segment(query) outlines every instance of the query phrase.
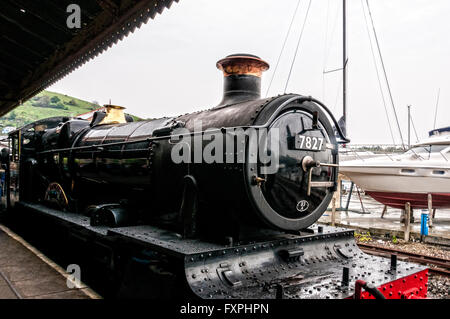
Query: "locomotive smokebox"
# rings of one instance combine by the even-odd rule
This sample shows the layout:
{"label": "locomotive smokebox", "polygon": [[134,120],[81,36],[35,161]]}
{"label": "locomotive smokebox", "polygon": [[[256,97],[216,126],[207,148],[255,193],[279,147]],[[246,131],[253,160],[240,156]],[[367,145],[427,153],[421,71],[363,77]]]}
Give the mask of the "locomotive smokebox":
{"label": "locomotive smokebox", "polygon": [[248,54],[232,54],[234,55],[229,55],[225,58],[218,61],[216,65],[219,70],[223,71],[224,75],[224,89],[223,98],[219,105],[222,106],[241,102],[251,100],[259,99],[261,96],[261,77],[263,72],[269,69],[269,64],[257,56]]}

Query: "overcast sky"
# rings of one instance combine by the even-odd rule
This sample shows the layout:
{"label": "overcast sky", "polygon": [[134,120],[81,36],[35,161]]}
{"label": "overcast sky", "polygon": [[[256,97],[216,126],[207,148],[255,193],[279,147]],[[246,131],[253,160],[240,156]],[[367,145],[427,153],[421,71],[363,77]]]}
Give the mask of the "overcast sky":
{"label": "overcast sky", "polygon": [[[128,112],[146,118],[177,115],[209,108],[218,104],[222,93],[222,75],[215,67],[216,61],[231,53],[248,53],[258,55],[272,66],[263,76],[263,97],[266,91],[298,0],[181,0],[100,56],[86,64],[52,86],[49,90],[104,104],[109,102],[126,107]],[[450,126],[450,0],[371,0],[370,4],[405,141],[407,129],[407,105],[411,103],[413,119],[420,138],[424,138],[433,127],[438,88],[441,90],[437,122],[437,127]],[[342,114],[341,73],[337,72],[324,76],[322,71],[342,67],[342,21],[341,0],[313,0],[297,58],[287,92],[311,95],[325,102],[339,119]],[[348,133],[353,143],[392,143],[374,66],[362,8],[361,0],[348,0],[348,46],[349,64]],[[309,0],[301,0],[296,19],[269,95],[283,94],[287,77]],[[393,126],[396,143],[400,141],[390,104],[388,104],[390,120]]]}

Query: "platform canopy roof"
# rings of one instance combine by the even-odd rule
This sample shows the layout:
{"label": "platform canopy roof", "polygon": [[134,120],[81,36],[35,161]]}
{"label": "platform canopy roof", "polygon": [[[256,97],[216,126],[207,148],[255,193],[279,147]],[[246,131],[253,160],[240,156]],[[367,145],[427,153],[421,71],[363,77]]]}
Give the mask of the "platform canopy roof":
{"label": "platform canopy roof", "polygon": [[[4,114],[49,86],[86,62],[100,54],[148,21],[179,0],[27,0],[0,0],[0,116]],[[67,8],[71,4],[76,4],[80,7],[81,28],[69,28],[66,21],[74,11]]]}

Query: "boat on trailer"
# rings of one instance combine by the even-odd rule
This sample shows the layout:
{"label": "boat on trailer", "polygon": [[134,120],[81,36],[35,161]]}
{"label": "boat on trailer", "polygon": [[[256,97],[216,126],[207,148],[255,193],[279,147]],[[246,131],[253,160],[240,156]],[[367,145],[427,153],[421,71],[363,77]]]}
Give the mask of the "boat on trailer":
{"label": "boat on trailer", "polygon": [[366,193],[376,200],[388,206],[396,208],[404,208],[406,203],[410,203],[412,208],[428,208],[428,195],[431,194],[433,208],[450,208],[450,126],[429,132],[429,137],[416,144],[405,153],[398,155],[388,155],[381,157],[340,162],[340,172],[362,188]]}

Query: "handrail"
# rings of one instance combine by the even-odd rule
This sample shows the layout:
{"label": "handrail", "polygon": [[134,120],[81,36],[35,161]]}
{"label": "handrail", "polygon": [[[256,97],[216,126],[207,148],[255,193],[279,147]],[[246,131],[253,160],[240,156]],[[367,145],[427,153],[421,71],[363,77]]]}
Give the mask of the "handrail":
{"label": "handrail", "polygon": [[420,160],[425,160],[421,155],[417,153],[411,148],[410,151],[414,153],[419,159],[420,157]]}
{"label": "handrail", "polygon": [[391,161],[395,161],[394,160],[388,153],[384,153],[386,154],[382,154],[388,157]]}
{"label": "handrail", "polygon": [[439,152],[444,159],[448,162],[449,161],[445,154],[444,155],[443,151],[441,151]]}

